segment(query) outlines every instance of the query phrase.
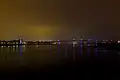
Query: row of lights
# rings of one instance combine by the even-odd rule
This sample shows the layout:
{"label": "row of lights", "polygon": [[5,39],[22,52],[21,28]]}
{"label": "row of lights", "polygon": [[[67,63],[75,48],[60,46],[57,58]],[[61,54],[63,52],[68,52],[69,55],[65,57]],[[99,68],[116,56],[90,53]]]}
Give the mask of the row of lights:
{"label": "row of lights", "polygon": [[[11,46],[1,46],[1,48],[6,47],[20,47],[18,45],[14,46],[15,45]],[[25,45],[22,45],[22,47],[25,47]]]}
{"label": "row of lights", "polygon": [[46,42],[57,41],[61,41],[59,40],[40,40],[36,41],[36,40],[32,42]]}
{"label": "row of lights", "polygon": [[[18,42],[12,42],[14,43],[7,42],[7,44],[19,44]],[[21,44],[28,44],[26,42],[22,42]],[[1,44],[6,44],[5,42],[1,42]]]}

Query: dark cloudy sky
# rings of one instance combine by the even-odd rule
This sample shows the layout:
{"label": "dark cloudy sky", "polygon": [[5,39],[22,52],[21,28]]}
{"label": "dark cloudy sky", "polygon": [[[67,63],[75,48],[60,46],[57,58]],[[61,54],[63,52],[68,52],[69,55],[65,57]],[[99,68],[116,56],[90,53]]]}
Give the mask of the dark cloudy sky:
{"label": "dark cloudy sky", "polygon": [[120,38],[120,8],[119,4],[120,2],[116,0],[0,0],[0,39],[15,39],[17,35],[18,36],[22,36],[26,39],[67,39],[72,37],[73,36],[79,37],[79,36],[83,35],[88,38],[89,37],[101,39],[103,38],[108,39],[116,39]]}

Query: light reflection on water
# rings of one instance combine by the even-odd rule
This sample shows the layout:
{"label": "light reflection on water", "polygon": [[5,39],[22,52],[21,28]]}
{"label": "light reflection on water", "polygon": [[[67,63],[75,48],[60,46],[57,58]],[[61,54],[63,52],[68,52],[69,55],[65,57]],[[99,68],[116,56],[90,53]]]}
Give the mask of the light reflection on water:
{"label": "light reflection on water", "polygon": [[97,58],[98,54],[98,48],[95,48],[95,55]]}
{"label": "light reflection on water", "polygon": [[[97,58],[99,56],[109,56],[108,51],[103,49],[94,48],[90,47],[91,46],[85,48],[84,46],[83,48],[83,45],[78,46],[80,47],[76,47],[74,46],[73,48],[73,45],[67,45],[63,46],[59,45],[51,45],[47,46],[33,46],[29,47],[29,46],[24,47],[26,46],[12,47],[1,47],[0,50],[0,56],[1,58],[0,64],[5,62],[6,61],[1,59],[4,59],[7,57],[6,62],[10,62],[14,64],[16,61],[16,64],[23,65],[25,65],[30,64],[28,65],[35,64],[50,64],[51,62],[55,63],[59,63],[59,61],[60,61],[64,58],[70,58],[75,61],[76,61],[76,58],[83,58],[83,54],[84,55],[85,55],[84,57],[89,57],[89,59],[92,55],[92,54]],[[116,54],[115,52],[112,53]],[[9,66],[9,63],[5,63],[8,64]]]}
{"label": "light reflection on water", "polygon": [[20,46],[19,49],[20,56],[22,56],[22,51],[23,53],[22,49],[22,46]]}
{"label": "light reflection on water", "polygon": [[80,53],[82,57],[83,54],[83,45],[81,43],[80,48]]}
{"label": "light reflection on water", "polygon": [[74,56],[76,56],[75,51],[76,51],[74,47],[73,48],[73,60],[74,62],[76,57]]}
{"label": "light reflection on water", "polygon": [[57,48],[58,52],[57,50],[58,56],[60,56],[60,45],[58,45],[58,50]]}
{"label": "light reflection on water", "polygon": [[12,52],[16,52],[16,48],[13,47],[12,50]]}
{"label": "light reflection on water", "polygon": [[90,57],[90,47],[88,45],[87,50],[87,56]]}
{"label": "light reflection on water", "polygon": [[66,54],[68,53],[67,44],[65,47],[65,57],[69,56]]}

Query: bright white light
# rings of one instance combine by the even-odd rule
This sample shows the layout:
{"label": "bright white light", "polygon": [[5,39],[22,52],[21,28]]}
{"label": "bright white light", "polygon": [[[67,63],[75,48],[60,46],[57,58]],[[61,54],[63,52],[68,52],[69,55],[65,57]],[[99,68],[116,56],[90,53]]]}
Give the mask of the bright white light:
{"label": "bright white light", "polygon": [[75,40],[73,43],[73,47],[75,47],[77,43]]}
{"label": "bright white light", "polygon": [[23,44],[26,44],[26,42],[23,42]]}
{"label": "bright white light", "polygon": [[78,43],[74,41],[73,43],[74,45]]}
{"label": "bright white light", "polygon": [[118,43],[120,43],[120,40],[118,40]]}

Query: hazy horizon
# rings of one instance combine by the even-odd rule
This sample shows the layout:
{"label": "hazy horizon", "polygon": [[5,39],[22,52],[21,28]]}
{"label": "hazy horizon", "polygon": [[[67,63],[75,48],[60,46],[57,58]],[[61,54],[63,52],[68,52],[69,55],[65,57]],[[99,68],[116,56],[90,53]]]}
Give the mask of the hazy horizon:
{"label": "hazy horizon", "polygon": [[75,37],[79,38],[81,36],[85,36],[86,38],[101,39],[120,39],[120,33],[119,35],[120,25],[120,13],[119,9],[120,9],[119,1],[115,0],[89,0],[1,0],[0,3],[0,39],[15,39],[17,35],[18,36],[22,36],[26,39],[52,39],[72,39],[70,38]]}

